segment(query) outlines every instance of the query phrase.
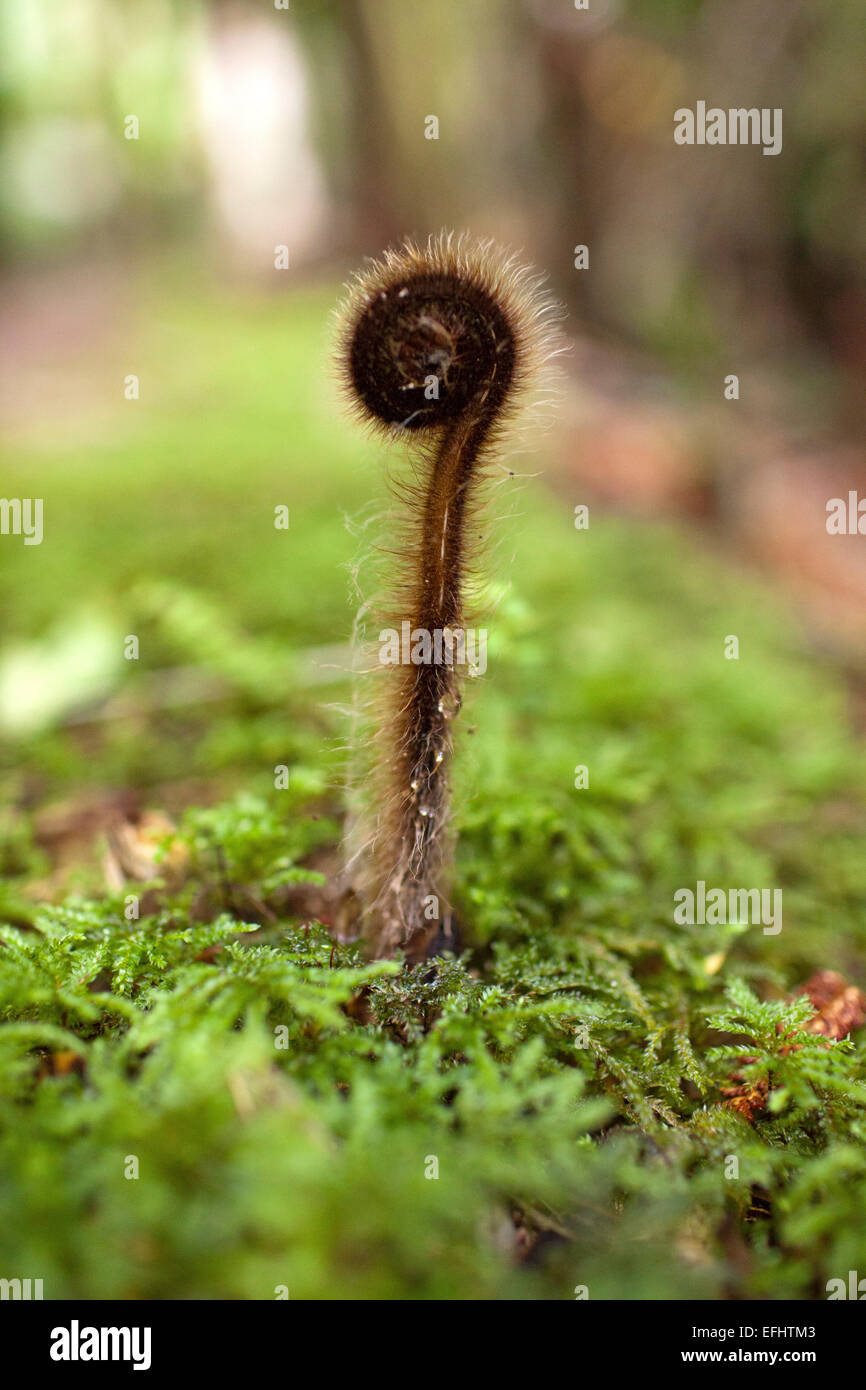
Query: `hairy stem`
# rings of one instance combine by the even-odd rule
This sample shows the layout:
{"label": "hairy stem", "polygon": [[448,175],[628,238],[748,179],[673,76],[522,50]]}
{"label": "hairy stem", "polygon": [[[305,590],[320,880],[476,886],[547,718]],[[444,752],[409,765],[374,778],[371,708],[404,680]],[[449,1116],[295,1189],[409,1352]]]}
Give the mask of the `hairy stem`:
{"label": "hairy stem", "polygon": [[340,354],[348,393],[360,415],[386,433],[400,432],[414,449],[420,484],[402,483],[403,517],[394,522],[397,539],[389,614],[399,629],[425,635],[435,656],[405,657],[387,672],[367,796],[364,834],[355,854],[363,933],[375,954],[389,954],[401,946],[414,959],[424,955],[432,938],[450,927],[451,913],[445,901],[452,723],[460,708],[466,667],[465,596],[472,549],[468,540],[480,478],[539,361],[551,347],[540,318],[546,307],[525,272],[487,246],[442,236],[422,251],[410,244],[387,257],[359,280],[347,309]]}

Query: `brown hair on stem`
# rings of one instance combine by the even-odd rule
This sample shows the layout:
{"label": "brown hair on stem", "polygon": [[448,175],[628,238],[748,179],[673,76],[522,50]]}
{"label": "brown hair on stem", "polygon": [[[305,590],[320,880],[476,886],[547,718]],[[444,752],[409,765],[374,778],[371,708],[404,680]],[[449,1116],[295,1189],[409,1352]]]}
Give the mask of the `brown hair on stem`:
{"label": "brown hair on stem", "polygon": [[[482,482],[501,458],[506,433],[538,386],[540,369],[557,349],[549,298],[540,291],[540,278],[489,243],[443,233],[422,248],[409,241],[358,276],[342,309],[338,361],[343,387],[356,414],[382,434],[407,440],[411,472],[390,480],[401,507],[391,521],[388,607],[381,614],[394,630],[445,634],[446,645],[465,627],[476,513],[483,496]],[[361,909],[361,933],[373,955],[387,956],[402,947],[410,959],[421,959],[439,930],[450,931],[450,909],[443,908],[449,856],[449,782],[453,721],[462,703],[460,666],[448,659],[385,666],[378,703],[372,765],[364,783],[364,801],[349,834],[349,869]]]}

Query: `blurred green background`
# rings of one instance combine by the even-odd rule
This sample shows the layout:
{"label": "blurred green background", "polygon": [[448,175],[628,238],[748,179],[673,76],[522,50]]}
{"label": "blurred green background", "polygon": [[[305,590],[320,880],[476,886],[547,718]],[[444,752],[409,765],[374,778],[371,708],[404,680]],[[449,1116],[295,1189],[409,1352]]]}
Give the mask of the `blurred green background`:
{"label": "blurred green background", "polygon": [[[186,0],[69,0],[61,6],[4,0],[0,165],[5,193],[0,220],[5,495],[44,497],[46,540],[39,548],[4,537],[0,589],[4,609],[0,723],[18,765],[25,737],[33,776],[12,794],[41,800],[62,776],[142,785],[231,764],[233,739],[194,755],[203,713],[219,729],[222,692],[270,702],[292,690],[248,674],[275,659],[313,685],[337,681],[356,600],[349,574],[367,509],[381,496],[380,461],[339,414],[330,366],[331,311],[346,273],[391,241],[452,225],[523,249],[570,311],[571,356],[553,428],[527,448],[533,480],[517,506],[557,531],[578,502],[627,517],[621,551],[651,545],[646,527],[670,521],[713,551],[723,572],[764,567],[820,644],[858,665],[866,576],[855,537],[826,542],[823,502],[862,480],[864,265],[862,43],[857,3],[845,0],[828,11],[797,4],[599,1],[589,12],[547,0],[408,7],[394,0],[271,6]],[[767,159],[756,148],[692,149],[673,145],[672,111],[700,100],[784,108],[784,153]],[[118,659],[120,636],[143,636],[139,663]],[[724,375],[740,375],[741,400],[723,401]],[[274,530],[273,507],[290,508],[290,532]],[[537,556],[525,545],[517,553],[529,584]],[[589,247],[589,269],[574,269],[575,246]],[[439,117],[439,139],[424,138],[430,114]],[[546,497],[551,489],[567,509],[558,519]],[[124,398],[129,376],[138,377],[139,399]]]}

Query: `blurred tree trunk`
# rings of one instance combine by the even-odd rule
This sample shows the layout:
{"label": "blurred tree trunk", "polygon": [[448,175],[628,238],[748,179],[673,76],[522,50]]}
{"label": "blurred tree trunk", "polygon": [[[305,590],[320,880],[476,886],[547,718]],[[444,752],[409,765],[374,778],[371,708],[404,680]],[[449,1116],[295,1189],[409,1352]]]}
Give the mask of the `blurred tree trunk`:
{"label": "blurred tree trunk", "polygon": [[400,200],[395,190],[399,161],[397,145],[393,135],[379,67],[371,40],[371,26],[374,22],[371,7],[365,0],[343,0],[340,11],[347,40],[350,117],[355,149],[353,163],[353,195],[358,243],[373,251],[398,238],[401,233]]}

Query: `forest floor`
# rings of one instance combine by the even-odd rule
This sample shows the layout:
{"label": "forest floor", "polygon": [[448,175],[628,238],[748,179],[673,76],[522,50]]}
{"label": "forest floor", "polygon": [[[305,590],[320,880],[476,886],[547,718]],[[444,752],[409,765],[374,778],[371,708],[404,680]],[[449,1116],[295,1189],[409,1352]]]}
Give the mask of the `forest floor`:
{"label": "forest floor", "polygon": [[[826,1281],[866,1265],[860,1213],[866,1196],[866,1095],[859,986],[866,983],[862,874],[866,765],[854,689],[837,660],[816,650],[798,604],[690,518],[593,510],[586,532],[538,477],[545,458],[524,459],[496,491],[487,674],[467,703],[455,772],[459,842],[454,895],[467,953],[415,971],[364,961],[297,906],[331,868],[340,834],[357,558],[373,499],[381,498],[381,458],[339,416],[325,367],[336,287],[312,285],[282,297],[247,297],[163,271],[128,287],[128,314],[75,349],[75,389],[20,417],[2,461],[6,495],[45,498],[44,544],[4,537],[0,598],[7,616],[0,662],[2,938],[0,961],[0,1261],[4,1270],[43,1273],[46,1297],[270,1298],[279,1287],[305,1298],[572,1298],[580,1285],[594,1298],[826,1297]],[[757,921],[678,922],[675,895],[700,884],[782,892],[781,931]],[[563,493],[559,435],[542,441]],[[123,399],[128,374],[139,377],[140,399]],[[278,505],[291,509],[287,532],[272,525]],[[289,768],[289,789],[275,789],[274,767]]]}

